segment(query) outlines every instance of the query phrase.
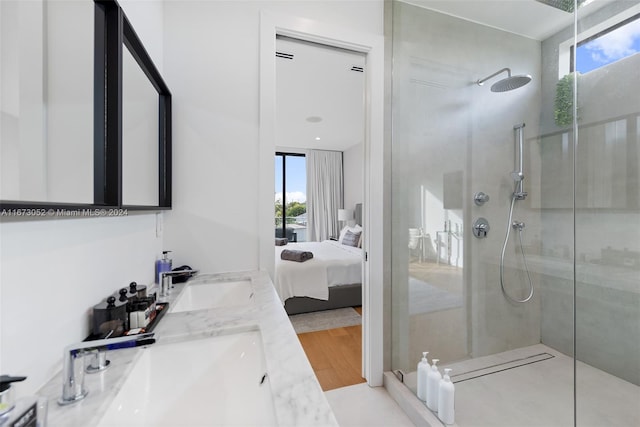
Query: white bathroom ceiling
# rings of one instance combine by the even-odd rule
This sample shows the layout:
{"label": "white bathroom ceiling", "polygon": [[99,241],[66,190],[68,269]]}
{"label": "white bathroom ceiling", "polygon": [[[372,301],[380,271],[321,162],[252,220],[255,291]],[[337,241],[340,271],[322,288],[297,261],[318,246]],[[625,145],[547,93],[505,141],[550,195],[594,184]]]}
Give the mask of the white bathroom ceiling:
{"label": "white bathroom ceiling", "polygon": [[[285,53],[284,57],[277,55],[276,64],[276,146],[288,148],[319,149],[342,151],[363,141],[364,135],[364,88],[365,60],[363,54],[287,38],[278,38],[276,44],[276,52]],[[361,67],[363,71],[353,71],[352,67]]]}

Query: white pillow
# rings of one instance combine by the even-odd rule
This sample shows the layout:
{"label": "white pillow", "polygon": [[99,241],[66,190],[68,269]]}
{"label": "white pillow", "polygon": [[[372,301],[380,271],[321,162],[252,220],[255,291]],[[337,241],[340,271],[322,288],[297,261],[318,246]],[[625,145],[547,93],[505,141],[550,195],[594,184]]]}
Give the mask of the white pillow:
{"label": "white pillow", "polygon": [[343,241],[343,239],[347,231],[351,231],[353,233],[362,232],[362,228],[360,225],[356,225],[352,227],[348,226],[345,226],[341,231],[338,240],[338,241],[341,245]]}

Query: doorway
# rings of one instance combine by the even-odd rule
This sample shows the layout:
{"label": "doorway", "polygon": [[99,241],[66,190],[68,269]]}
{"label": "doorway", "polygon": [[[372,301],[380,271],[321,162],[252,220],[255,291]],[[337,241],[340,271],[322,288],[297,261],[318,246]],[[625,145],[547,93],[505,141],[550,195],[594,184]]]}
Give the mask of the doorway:
{"label": "doorway", "polygon": [[[302,318],[313,330],[296,333],[324,391],[362,382],[362,345],[361,324],[352,325],[352,317],[361,318],[361,313],[346,305],[354,304],[361,311],[363,249],[347,245],[341,230],[362,227],[361,216],[354,215],[364,196],[364,185],[362,175],[364,161],[363,148],[365,129],[364,91],[365,55],[355,51],[283,36],[276,36],[276,106],[275,207],[276,237],[291,250],[303,250],[314,254],[314,259],[308,264],[305,283],[316,283],[310,276],[324,276],[310,263],[323,263],[326,267],[326,281],[317,284],[329,289],[328,300],[312,300],[302,310],[298,304],[306,304],[306,299],[313,295],[305,286],[304,292],[291,292],[295,296],[286,302],[285,307],[295,327]],[[276,247],[274,284],[280,293],[280,282],[287,283],[290,261],[280,261],[281,248]],[[354,284],[358,285],[356,301],[343,289]],[[340,353],[340,363],[330,363]],[[349,274],[347,268],[355,270],[358,277]]]}
{"label": "doorway", "polygon": [[282,35],[300,40],[311,41],[364,53],[366,65],[377,71],[365,75],[365,125],[363,177],[364,184],[363,207],[364,242],[363,247],[365,259],[363,270],[363,329],[362,335],[363,361],[362,374],[370,386],[381,386],[383,379],[383,268],[383,189],[384,185],[383,136],[383,101],[384,37],[358,32],[296,17],[265,12],[261,14],[260,133],[260,181],[258,191],[260,203],[260,268],[274,276],[273,255],[273,188],[274,176],[273,157],[277,147],[276,128],[276,56],[276,35]]}

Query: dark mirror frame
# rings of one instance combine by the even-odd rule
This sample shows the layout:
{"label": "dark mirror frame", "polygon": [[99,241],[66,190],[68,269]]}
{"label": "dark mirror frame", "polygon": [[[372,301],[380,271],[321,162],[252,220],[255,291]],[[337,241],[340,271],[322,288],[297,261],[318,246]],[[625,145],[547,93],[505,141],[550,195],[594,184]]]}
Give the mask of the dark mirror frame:
{"label": "dark mirror frame", "polygon": [[[62,216],[89,216],[108,215],[112,212],[135,211],[153,211],[171,209],[172,197],[172,186],[171,93],[129,21],[116,0],[94,0],[95,9],[94,72],[94,204],[0,200],[1,217],[35,217],[42,218]],[[123,46],[126,46],[142,70],[158,93],[158,119],[159,131],[158,206],[122,205],[122,60]],[[67,211],[81,211],[76,215],[66,215]]]}

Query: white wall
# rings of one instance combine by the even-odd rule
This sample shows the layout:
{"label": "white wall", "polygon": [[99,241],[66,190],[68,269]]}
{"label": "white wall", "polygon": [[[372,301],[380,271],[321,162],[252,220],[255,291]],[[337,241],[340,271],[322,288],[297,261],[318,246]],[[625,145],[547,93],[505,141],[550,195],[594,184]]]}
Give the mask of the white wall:
{"label": "white wall", "polygon": [[165,78],[173,93],[174,153],[174,209],[166,214],[165,247],[174,251],[174,262],[186,263],[207,272],[236,271],[259,268],[259,219],[258,190],[259,174],[259,27],[261,10],[292,16],[299,16],[357,31],[382,35],[383,1],[264,1],[166,2],[165,7]]}
{"label": "white wall", "polygon": [[343,152],[343,166],[344,188],[344,207],[347,209],[354,209],[356,204],[363,202],[363,165],[364,157],[363,144],[359,143],[349,148]]}
{"label": "white wall", "polygon": [[[0,373],[29,376],[25,382],[17,384],[16,396],[33,393],[61,368],[62,349],[67,345],[84,339],[89,334],[89,314],[92,307],[105,297],[133,280],[146,285],[153,280],[154,262],[162,249],[161,238],[156,236],[156,218],[154,214],[129,215],[125,217],[52,219],[42,221],[19,221],[3,219],[0,225]],[[162,2],[120,2],[150,54],[160,69],[162,65]]]}
{"label": "white wall", "polygon": [[155,216],[147,214],[123,217],[87,219],[83,218],[4,223],[0,224],[1,242],[1,348],[0,371],[29,377],[21,386],[20,394],[33,392],[61,368],[62,350],[66,345],[83,340],[89,333],[89,315],[93,306],[112,293],[134,281],[148,285],[153,279],[155,255],[161,250],[160,239],[155,236]]}
{"label": "white wall", "polygon": [[0,372],[30,377],[16,387],[18,395],[33,393],[59,369],[63,346],[83,339],[88,333],[89,311],[99,300],[132,280],[144,283],[153,281],[153,262],[162,249],[173,250],[174,265],[188,263],[207,272],[234,271],[258,268],[259,54],[259,33],[260,11],[266,9],[277,13],[304,17],[357,31],[382,35],[383,0],[361,1],[251,1],[169,2],[122,0],[121,4],[152,58],[160,70],[173,95],[173,210],[164,214],[164,239],[156,236],[156,218],[153,213],[114,218],[90,218],[16,222],[4,220],[0,225],[0,344]]}

